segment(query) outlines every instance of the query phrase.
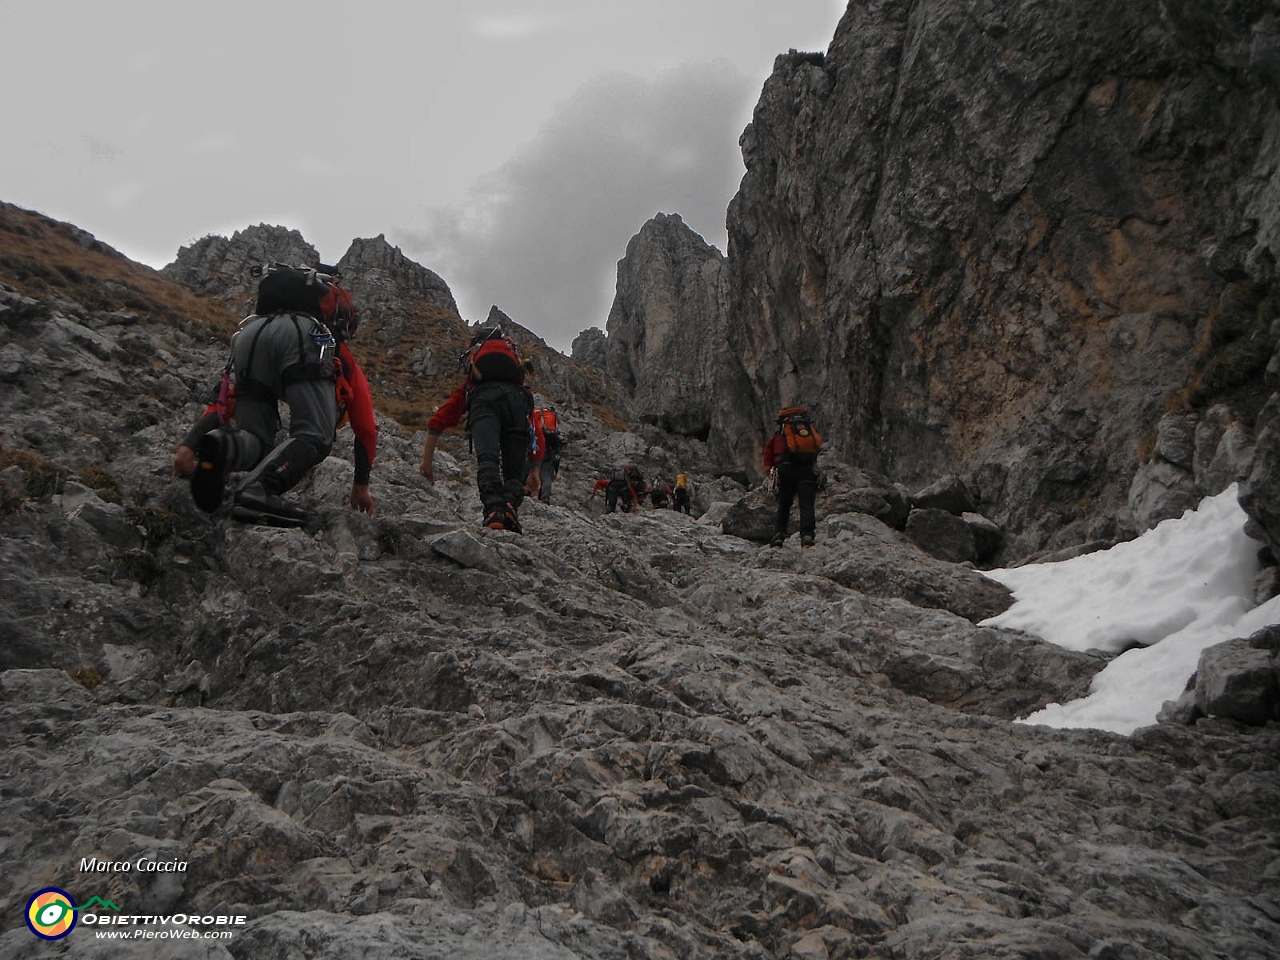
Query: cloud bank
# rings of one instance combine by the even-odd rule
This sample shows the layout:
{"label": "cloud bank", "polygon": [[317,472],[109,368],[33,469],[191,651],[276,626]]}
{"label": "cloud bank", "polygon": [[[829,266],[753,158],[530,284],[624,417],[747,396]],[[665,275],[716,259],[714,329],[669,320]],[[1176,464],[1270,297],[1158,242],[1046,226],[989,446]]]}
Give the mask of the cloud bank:
{"label": "cloud bank", "polygon": [[[477,180],[465,205],[422,211],[421,220],[396,232],[405,254],[436,271],[449,283],[466,320],[483,320],[492,303],[566,353],[575,335],[590,326],[605,326],[618,263],[630,238],[656,213],[677,213],[709,242],[724,250],[726,209],[743,172],[738,140],[758,93],[733,65],[719,62],[683,65],[650,81],[623,75],[600,76],[579,89],[514,156]],[[509,145],[496,145],[495,153],[506,153]]]}

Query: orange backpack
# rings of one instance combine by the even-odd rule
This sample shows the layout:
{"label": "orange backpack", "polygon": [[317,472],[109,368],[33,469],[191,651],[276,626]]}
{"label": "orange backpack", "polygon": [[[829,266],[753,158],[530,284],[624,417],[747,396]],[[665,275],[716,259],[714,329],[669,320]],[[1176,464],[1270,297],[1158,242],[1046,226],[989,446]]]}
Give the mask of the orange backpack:
{"label": "orange backpack", "polygon": [[805,406],[794,406],[780,410],[777,419],[788,453],[793,457],[816,458],[822,448],[822,441],[819,431],[809,418]]}

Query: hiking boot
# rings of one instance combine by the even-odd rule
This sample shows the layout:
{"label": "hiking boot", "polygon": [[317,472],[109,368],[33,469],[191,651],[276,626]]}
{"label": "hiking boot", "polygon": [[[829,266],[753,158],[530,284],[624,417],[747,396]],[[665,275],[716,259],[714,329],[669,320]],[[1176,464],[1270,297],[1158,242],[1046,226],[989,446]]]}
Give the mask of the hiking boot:
{"label": "hiking boot", "polygon": [[505,529],[520,534],[522,533],[522,528],[518,520],[516,509],[510,504],[508,504],[504,516]]}
{"label": "hiking boot", "polygon": [[200,439],[196,453],[196,468],[190,479],[190,488],[193,501],[197,508],[206,513],[214,513],[223,501],[230,457],[230,439],[218,428],[206,434]]}
{"label": "hiking boot", "polygon": [[311,517],[307,512],[275,495],[267,494],[261,485],[256,483],[236,493],[232,518],[244,522],[286,527],[304,526]]}
{"label": "hiking boot", "polygon": [[512,504],[508,503],[503,508],[496,508],[487,512],[483,521],[483,526],[495,530],[506,530],[517,533],[523,533],[516,515],[516,511]]}
{"label": "hiking boot", "polygon": [[786,538],[786,534],[780,532],[775,534],[770,543],[770,546],[776,548],[781,547],[784,545]]}
{"label": "hiking boot", "polygon": [[501,530],[506,529],[505,509],[496,509],[487,512],[482,522],[482,526],[494,530]]}
{"label": "hiking boot", "polygon": [[806,549],[814,546],[815,539],[813,534],[801,534],[801,547]]}

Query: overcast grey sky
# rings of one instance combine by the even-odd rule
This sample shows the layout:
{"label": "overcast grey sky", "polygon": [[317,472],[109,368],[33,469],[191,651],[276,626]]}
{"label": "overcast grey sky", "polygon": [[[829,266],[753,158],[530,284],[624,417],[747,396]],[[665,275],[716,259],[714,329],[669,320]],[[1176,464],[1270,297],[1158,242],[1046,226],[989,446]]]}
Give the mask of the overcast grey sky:
{"label": "overcast grey sky", "polygon": [[737,141],[776,56],[790,49],[825,50],[845,5],[842,0],[418,0],[292,3],[238,0],[196,5],[168,0],[124,0],[95,4],[57,0],[0,0],[0,34],[7,40],[0,62],[0,198],[76,224],[133,259],[158,267],[172,261],[181,245],[262,222],[297,228],[329,262],[340,258],[354,238],[381,235],[448,281],[467,320],[482,320],[492,303],[566,353],[574,335],[607,319],[616,265],[630,237],[656,212],[673,212],[723,251],[725,210],[743,172]]}

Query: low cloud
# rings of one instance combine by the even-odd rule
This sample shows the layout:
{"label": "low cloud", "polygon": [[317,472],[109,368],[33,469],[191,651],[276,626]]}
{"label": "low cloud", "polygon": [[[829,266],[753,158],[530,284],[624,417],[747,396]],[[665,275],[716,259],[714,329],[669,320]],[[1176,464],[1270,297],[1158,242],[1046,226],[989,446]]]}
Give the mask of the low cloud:
{"label": "low cloud", "polygon": [[524,40],[541,33],[549,32],[562,22],[561,18],[552,16],[529,14],[496,14],[477,17],[470,25],[470,31],[484,40],[496,42],[507,42]]}
{"label": "low cloud", "polygon": [[475,182],[466,206],[425,211],[422,223],[398,232],[405,253],[439,273],[449,283],[467,320],[482,320],[492,303],[560,349],[567,351],[574,336],[589,326],[605,326],[617,265],[630,238],[657,212],[679,213],[687,224],[723,250],[725,211],[743,171],[737,142],[759,90],[731,65],[718,62],[686,65],[651,81],[629,76],[600,76],[580,89],[513,158]]}

